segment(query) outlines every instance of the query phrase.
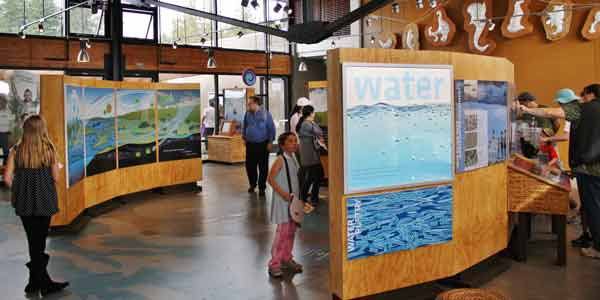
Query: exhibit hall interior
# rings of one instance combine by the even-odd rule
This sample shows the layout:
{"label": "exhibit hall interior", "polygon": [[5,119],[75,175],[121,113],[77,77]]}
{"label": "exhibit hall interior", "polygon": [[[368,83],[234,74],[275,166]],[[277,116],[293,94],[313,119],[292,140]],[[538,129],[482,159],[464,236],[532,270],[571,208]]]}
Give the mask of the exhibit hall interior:
{"label": "exhibit hall interior", "polygon": [[240,299],[245,300],[393,300],[597,300],[600,289],[600,72],[600,2],[593,0],[0,0],[0,291],[0,300],[43,299],[86,300]]}

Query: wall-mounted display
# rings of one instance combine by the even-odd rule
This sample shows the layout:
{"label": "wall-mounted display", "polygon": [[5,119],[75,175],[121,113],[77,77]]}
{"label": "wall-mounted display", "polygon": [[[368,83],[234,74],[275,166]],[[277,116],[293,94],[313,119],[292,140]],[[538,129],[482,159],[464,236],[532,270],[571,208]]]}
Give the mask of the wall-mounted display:
{"label": "wall-mounted display", "polygon": [[492,0],[465,0],[463,8],[464,24],[464,29],[468,34],[468,43],[470,51],[479,54],[490,54],[495,49],[496,45],[495,41],[490,37],[488,36],[495,27],[494,23],[489,21],[493,16]]}
{"label": "wall-mounted display", "polygon": [[448,46],[452,43],[454,36],[456,32],[456,26],[453,21],[449,17],[443,5],[438,5],[435,9],[434,14],[433,23],[425,28],[425,37],[428,42],[432,45],[436,47]]}
{"label": "wall-mounted display", "polygon": [[455,84],[457,133],[456,138],[457,172],[468,171],[484,167],[507,160],[509,151],[508,108],[508,82],[479,81],[475,80],[456,80]]}
{"label": "wall-mounted display", "polygon": [[511,38],[518,38],[532,33],[534,29],[533,24],[530,20],[529,17],[531,11],[529,7],[531,0],[508,0],[508,9],[507,14],[503,21],[501,29],[504,37]]}
{"label": "wall-mounted display", "polygon": [[98,88],[86,87],[82,89],[83,94],[79,107],[79,111],[85,134],[85,160],[86,176],[90,176],[115,169],[117,167],[116,156],[115,108],[114,91],[112,88]]}
{"label": "wall-mounted display", "polygon": [[446,182],[453,179],[453,127],[452,96],[453,75],[451,66],[417,65],[364,64],[355,64],[345,63],[343,67],[344,165],[344,186],[346,194],[406,186],[412,186],[438,182]]}
{"label": "wall-mounted display", "polygon": [[39,114],[40,110],[39,75],[34,73],[20,70],[13,71],[11,70],[0,70],[0,149],[2,149],[2,153],[0,153],[0,159],[7,157],[10,148],[20,140],[22,133],[22,125],[26,117],[33,114]]}
{"label": "wall-mounted display", "polygon": [[246,89],[224,89],[224,121],[235,121],[237,128],[236,132],[241,132],[241,125],[242,125],[246,110]]}
{"label": "wall-mounted display", "polygon": [[582,29],[581,33],[584,38],[588,40],[592,40],[600,38],[600,7],[596,7],[591,9],[589,13],[585,23]]}
{"label": "wall-mounted display", "polygon": [[346,200],[347,218],[347,259],[351,260],[418,248],[425,246],[446,243],[452,240],[453,198],[452,184],[441,186],[379,194],[351,197]]}
{"label": "wall-mounted display", "polygon": [[559,40],[567,36],[570,30],[571,22],[573,13],[571,9],[572,4],[570,0],[551,0],[542,14],[542,21],[546,34],[547,39],[553,41]]}
{"label": "wall-mounted display", "polygon": [[158,90],[158,111],[159,129],[158,133],[159,149],[159,161],[165,161],[201,157],[201,108],[200,90]]}
{"label": "wall-mounted display", "polygon": [[155,105],[156,92],[147,90],[135,90],[119,89],[116,97],[117,105],[118,143],[119,167],[120,168],[156,162],[156,138]]}
{"label": "wall-mounted display", "polygon": [[65,95],[66,147],[67,167],[66,169],[68,181],[67,186],[69,187],[74,185],[85,177],[85,135],[84,124],[82,118],[81,110],[83,93],[83,89],[80,87],[65,85]]}
{"label": "wall-mounted display", "polygon": [[406,25],[403,31],[402,36],[402,46],[404,49],[413,50],[419,50],[420,48],[419,35],[419,29],[417,24],[413,23]]}

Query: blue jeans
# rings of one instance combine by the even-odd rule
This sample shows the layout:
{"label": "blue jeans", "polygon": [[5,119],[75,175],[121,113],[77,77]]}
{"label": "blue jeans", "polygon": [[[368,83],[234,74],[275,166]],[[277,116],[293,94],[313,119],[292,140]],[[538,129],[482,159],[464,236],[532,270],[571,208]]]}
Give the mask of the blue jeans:
{"label": "blue jeans", "polygon": [[600,252],[600,177],[578,173],[576,175],[583,211],[585,215],[593,241],[593,247]]}

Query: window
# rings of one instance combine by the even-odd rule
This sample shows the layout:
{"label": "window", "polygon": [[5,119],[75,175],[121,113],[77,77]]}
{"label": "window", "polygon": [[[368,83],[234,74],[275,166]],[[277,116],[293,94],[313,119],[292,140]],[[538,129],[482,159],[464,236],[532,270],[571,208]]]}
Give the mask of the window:
{"label": "window", "polygon": [[[219,46],[222,48],[241,49],[250,50],[264,50],[266,49],[264,33],[257,32],[237,27],[224,23],[218,23],[219,35]],[[258,0],[259,5],[257,8],[253,8],[251,4],[247,7],[243,7],[240,5],[240,1],[219,1],[218,6],[218,14],[224,16],[254,23],[259,23],[263,24],[265,22],[264,5],[264,0]]]}
{"label": "window", "polygon": [[[168,9],[160,8],[159,12],[160,22],[160,39],[161,43],[168,44],[172,43],[176,41],[180,44],[214,46],[214,22],[208,19],[205,19],[190,15],[184,14]],[[208,12],[214,12],[213,0],[163,0],[163,2],[191,8]]]}
{"label": "window", "polygon": [[154,13],[151,11],[143,10],[123,9],[123,38],[146,39],[153,40],[155,36],[154,31]]}
{"label": "window", "polygon": [[[267,12],[267,20],[268,25],[274,27],[287,31],[289,24],[288,17],[288,13],[282,8],[288,5],[287,2],[272,0],[268,0],[269,6]],[[284,38],[269,35],[269,49],[273,52],[282,52],[287,53],[289,50],[289,42]],[[278,12],[275,12],[275,8],[279,2],[279,8],[280,8]]]}
{"label": "window", "polygon": [[[64,8],[65,0],[0,0],[0,32],[5,33],[18,33],[21,26],[26,23],[39,19],[45,15],[51,14]],[[28,28],[25,32],[26,34],[52,36],[64,36],[64,23],[62,15],[58,15],[49,19],[44,22],[44,32],[39,32],[38,26],[34,25]]]}
{"label": "window", "polygon": [[70,33],[78,35],[94,35],[105,36],[105,13],[104,15],[100,9],[96,14],[92,14],[91,9],[83,7],[78,7],[68,12],[70,17],[69,21],[70,25]]}

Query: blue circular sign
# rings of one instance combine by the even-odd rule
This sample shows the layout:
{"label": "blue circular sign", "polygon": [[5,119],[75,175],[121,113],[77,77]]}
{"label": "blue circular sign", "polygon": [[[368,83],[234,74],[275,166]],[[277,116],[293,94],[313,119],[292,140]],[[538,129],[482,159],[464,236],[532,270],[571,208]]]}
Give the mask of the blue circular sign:
{"label": "blue circular sign", "polygon": [[255,72],[251,69],[247,69],[243,71],[242,76],[243,81],[247,86],[251,86],[255,85],[257,77]]}

